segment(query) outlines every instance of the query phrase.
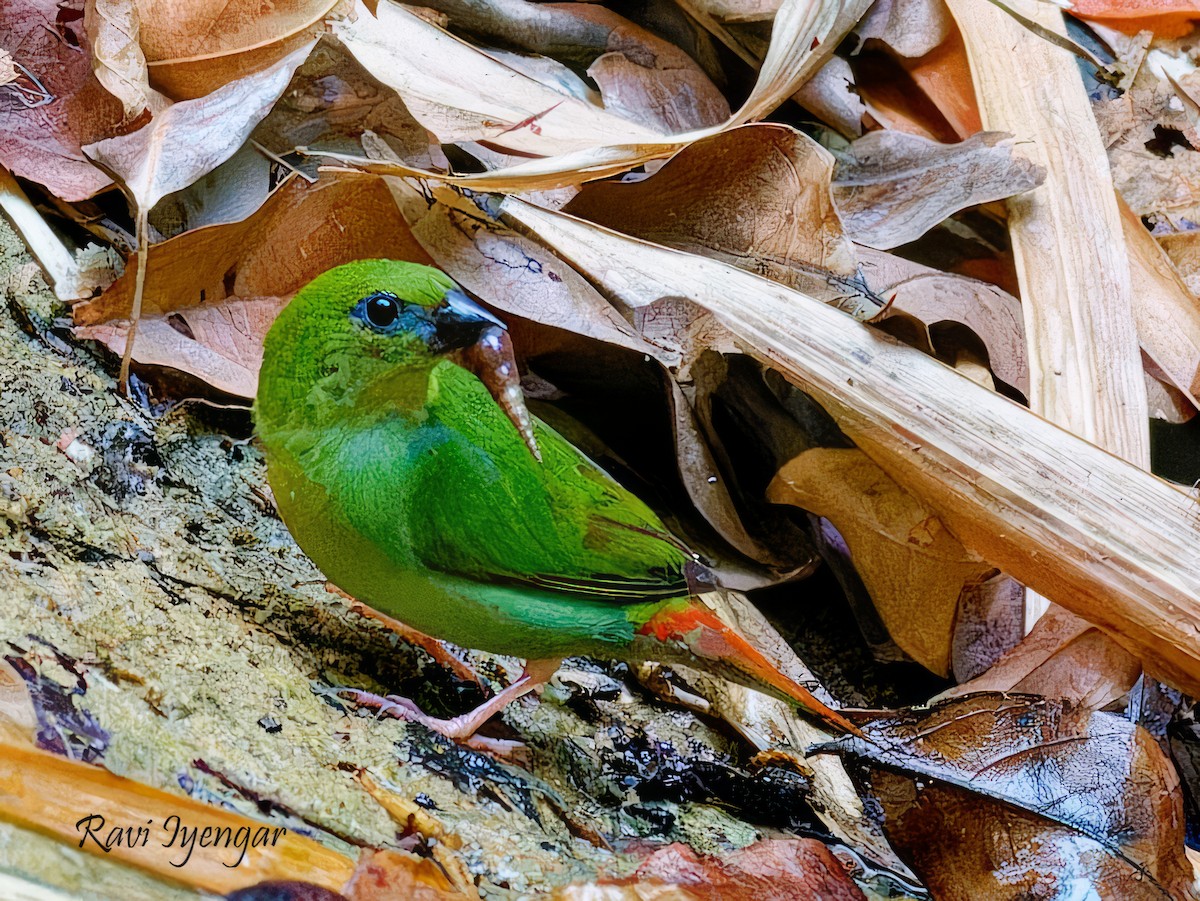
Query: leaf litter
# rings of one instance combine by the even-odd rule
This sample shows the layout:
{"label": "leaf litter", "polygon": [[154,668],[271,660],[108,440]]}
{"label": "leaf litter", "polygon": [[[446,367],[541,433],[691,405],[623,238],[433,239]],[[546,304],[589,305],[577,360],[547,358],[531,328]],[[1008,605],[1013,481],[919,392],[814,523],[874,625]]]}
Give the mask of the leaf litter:
{"label": "leaf litter", "polygon": [[[914,874],[935,897],[1014,897],[1076,890],[1121,897],[1190,897],[1183,800],[1200,789],[1181,782],[1154,738],[1194,734],[1191,700],[1167,689],[1153,716],[1143,704],[1150,675],[1195,692],[1200,663],[1182,636],[1195,633],[1195,585],[1180,567],[1200,549],[1200,523],[1186,494],[1029,415],[1048,356],[1075,362],[1035,318],[1040,263],[1022,255],[1029,199],[1054,191],[1069,211],[1074,182],[1034,151],[1041,126],[1018,119],[995,131],[1007,90],[979,63],[977,23],[939,0],[652,3],[639,12],[618,4],[436,1],[425,6],[298,0],[273,6],[19,0],[0,11],[0,158],[3,206],[70,307],[23,320],[53,346],[104,349],[90,366],[120,365],[122,389],[156,404],[246,404],[255,394],[263,335],[292,294],[317,274],[348,260],[384,257],[436,264],[511,324],[531,403],[656,507],[731,587],[791,598],[779,628],[813,617],[813,604],[843,608],[853,625],[798,648],[851,705],[871,696],[933,706],[854,714],[866,737],[830,740],[771,701],[704,676],[661,667],[606,675],[581,667],[536,705],[506,711],[505,726],[526,741],[533,757],[508,765],[413,734],[400,743],[410,764],[545,831],[550,820],[600,850],[564,866],[555,840],[525,852],[521,880],[460,838],[472,813],[427,806],[396,780],[358,782],[402,827],[393,841],[339,829],[314,836],[344,856],[344,837],[377,850],[327,860],[310,879],[345,898],[376,898],[372,884],[426,898],[476,897],[511,884],[563,898],[856,897],[910,891]],[[1097,232],[1151,288],[1127,299],[1143,352],[1130,358],[1176,454],[1200,458],[1191,419],[1200,370],[1193,168],[1199,152],[1187,3],[1076,4],[1069,39],[1111,54],[1120,82],[1086,99],[1082,83],[1060,85],[1108,155],[1086,186],[1124,211]],[[70,769],[21,749],[38,778],[104,781],[102,747],[126,725],[79,707],[46,674],[54,667],[43,653],[34,665],[16,656],[3,707],[9,760],[55,706],[56,755],[95,757]],[[809,685],[821,682],[737,591],[719,601]],[[790,812],[777,818],[743,800],[761,790],[755,752],[788,774]],[[659,715],[644,717],[625,685],[695,711],[678,737]],[[63,430],[61,464],[89,473],[104,436]],[[1062,30],[1061,15],[1011,6],[1035,43]],[[1022,634],[1022,583],[1061,604]],[[832,662],[841,647],[878,662],[887,690]],[[1106,387],[1088,405],[1121,412],[1138,406]],[[1141,65],[1121,31],[1143,32]],[[1085,329],[1069,338],[1081,346],[1104,338]],[[740,739],[704,731],[722,719]],[[185,884],[230,890],[199,875]]]}

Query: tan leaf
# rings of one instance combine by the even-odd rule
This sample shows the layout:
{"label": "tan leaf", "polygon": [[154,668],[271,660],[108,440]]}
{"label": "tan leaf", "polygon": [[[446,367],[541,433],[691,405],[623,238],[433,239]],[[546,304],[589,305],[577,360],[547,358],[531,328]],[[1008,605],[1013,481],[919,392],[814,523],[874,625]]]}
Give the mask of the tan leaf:
{"label": "tan leaf", "polygon": [[1037,186],[1044,176],[1043,168],[1013,154],[1014,138],[995,132],[979,133],[955,145],[941,145],[918,136],[880,129],[852,142],[848,157],[840,158],[834,178],[833,194],[849,235],[857,242],[877,249],[889,249],[915,240],[938,223],[966,207],[1005,198]]}
{"label": "tan leaf", "polygon": [[0,104],[0,164],[16,175],[43,185],[55,195],[67,201],[84,200],[112,184],[110,177],[86,159],[80,147],[118,133],[125,118],[122,104],[105,89],[92,71],[90,44],[81,19],[59,18],[60,5],[54,0],[12,0],[4,5],[3,49],[12,54],[12,61],[25,69],[5,90],[11,96]]}
{"label": "tan leaf", "polygon": [[[286,305],[288,297],[231,298],[168,314],[143,317],[137,332],[131,358],[140,364],[175,370],[195,375],[220,392],[251,401],[257,393],[258,372],[261,367],[263,338],[280,310]],[[123,354],[129,330],[129,321],[119,320],[91,326],[79,326],[72,330],[75,337],[99,341],[118,355]]]}
{"label": "tan leaf", "polygon": [[0,86],[8,84],[16,80],[18,76],[11,54],[7,50],[0,49]]}
{"label": "tan leaf", "polygon": [[1142,672],[1139,662],[1092,625],[1057,606],[1051,606],[1022,641],[1002,656],[986,672],[943,693],[941,697],[956,697],[984,691],[1019,692],[1069,700],[1089,710],[1098,710],[1124,696]]}
{"label": "tan leaf", "polygon": [[923,57],[944,41],[955,27],[949,12],[942,0],[884,0],[875,4],[854,31],[863,41],[874,38],[881,41],[902,57]]}
{"label": "tan leaf", "polygon": [[0,741],[17,744],[24,743],[33,743],[38,729],[38,718],[27,682],[8,661],[0,659]]}
{"label": "tan leaf", "polygon": [[992,567],[964,548],[930,509],[904,490],[862,452],[856,449],[818,447],[805,451],[781,469],[767,490],[772,502],[792,504],[831,521],[845,539],[856,568],[893,640],[918,663],[945,677],[949,672],[952,639],[959,598],[965,585],[979,581]]}
{"label": "tan leaf", "polygon": [[1119,716],[1093,712],[1067,702],[1030,697],[984,694],[938,703],[931,708],[880,715],[860,724],[866,737],[840,740],[827,746],[868,764],[870,789],[880,806],[885,830],[899,852],[936,897],[950,899],[1021,898],[1044,893],[1130,899],[1192,898],[1192,871],[1184,854],[1182,801],[1175,771],[1150,734]]}
{"label": "tan leaf", "polygon": [[148,61],[151,84],[176,101],[199,98],[230,82],[264,70],[317,38],[324,30],[325,17],[338,14],[345,0],[276,0],[266,7],[255,0],[231,0],[217,4],[204,0],[136,0],[140,17],[140,42]]}
{"label": "tan leaf", "polygon": [[[668,134],[719,125],[730,117],[728,102],[697,63],[678,47],[599,4],[552,4],[513,0],[495,0],[487,4],[464,3],[459,0],[432,0],[429,6],[445,14],[451,28],[478,36],[491,43],[545,56],[525,57],[526,63],[513,62],[514,53],[485,52],[553,87],[554,85],[525,68],[532,61],[545,68],[548,56],[585,70],[598,87],[603,107],[657,132]],[[570,93],[586,101],[591,90],[565,66],[552,76]]]}
{"label": "tan leaf", "polygon": [[140,24],[136,0],[86,0],[84,21],[91,44],[96,77],[112,95],[122,102],[127,120],[135,120],[148,110],[152,113],[158,112],[168,101],[150,87],[147,64],[139,43]]}
{"label": "tan leaf", "polygon": [[354,23],[340,23],[335,31],[356,58],[371,74],[397,91],[413,115],[443,142],[486,139],[512,151],[548,155],[610,144],[644,143],[662,137],[657,133],[517,71],[400,6],[381,2],[375,16],[363,12]]}

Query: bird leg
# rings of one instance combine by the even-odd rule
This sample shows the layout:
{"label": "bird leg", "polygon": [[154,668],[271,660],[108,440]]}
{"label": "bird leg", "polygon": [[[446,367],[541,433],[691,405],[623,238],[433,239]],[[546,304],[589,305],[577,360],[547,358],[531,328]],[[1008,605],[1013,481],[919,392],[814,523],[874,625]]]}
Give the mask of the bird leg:
{"label": "bird leg", "polygon": [[448,719],[432,717],[422,711],[419,706],[409,699],[392,695],[383,697],[359,689],[345,688],[336,690],[339,695],[348,696],[359,702],[379,709],[380,714],[418,723],[454,741],[467,741],[475,737],[475,732],[510,703],[545,684],[561,663],[561,659],[528,661],[522,675],[511,684],[467,713]]}

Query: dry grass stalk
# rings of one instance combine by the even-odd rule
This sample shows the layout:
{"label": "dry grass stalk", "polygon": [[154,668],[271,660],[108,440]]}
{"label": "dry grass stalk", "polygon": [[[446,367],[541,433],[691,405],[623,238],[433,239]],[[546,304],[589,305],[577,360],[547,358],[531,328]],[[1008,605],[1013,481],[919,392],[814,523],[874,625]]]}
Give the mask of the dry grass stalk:
{"label": "dry grass stalk", "polygon": [[[996,5],[965,0],[949,0],[965,42],[984,128],[1012,132],[1030,157],[1047,169],[1043,186],[1007,200],[1010,233],[1021,291],[1030,364],[1030,409],[1143,468],[1150,467],[1147,405],[1134,316],[1131,270],[1106,153],[1073,54],[1034,33]],[[1066,33],[1061,13],[1055,6],[1031,0],[1015,0],[1010,5],[1018,13],[1050,32]],[[1047,610],[1047,601],[1031,592],[1026,600],[1026,629]]]}

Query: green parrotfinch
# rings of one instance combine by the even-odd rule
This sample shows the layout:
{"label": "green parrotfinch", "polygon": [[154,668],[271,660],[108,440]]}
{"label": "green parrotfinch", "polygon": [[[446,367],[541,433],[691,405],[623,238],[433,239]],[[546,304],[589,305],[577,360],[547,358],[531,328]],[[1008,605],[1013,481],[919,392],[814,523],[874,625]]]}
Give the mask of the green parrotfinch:
{"label": "green parrotfinch", "polygon": [[504,326],[437,269],[405,262],[374,260],[342,265],[315,278],[284,309],[267,335],[254,416],[268,461],[268,476],[283,519],[299,544],[335,584],[376,609],[430,635],[467,647],[537,660],[575,655],[687,663],[786,699],[838,731],[858,731],[840,715],[819,702],[693,596],[688,578],[704,568],[649,508],[550,427],[528,414],[521,396],[516,365]]}

